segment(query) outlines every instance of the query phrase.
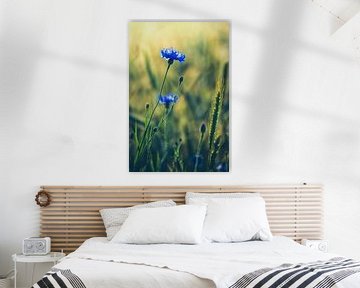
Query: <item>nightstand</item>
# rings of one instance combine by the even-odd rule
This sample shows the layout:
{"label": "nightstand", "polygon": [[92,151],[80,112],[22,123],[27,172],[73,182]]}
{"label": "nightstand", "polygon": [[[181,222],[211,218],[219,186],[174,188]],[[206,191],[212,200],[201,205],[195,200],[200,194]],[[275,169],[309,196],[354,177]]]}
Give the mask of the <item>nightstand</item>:
{"label": "nightstand", "polygon": [[[54,265],[58,263],[58,262],[61,258],[65,257],[65,253],[55,252],[50,252],[49,254],[36,256],[29,256],[21,254],[16,254],[12,255],[12,258],[14,262],[15,277],[14,278],[14,288],[18,287],[17,286],[17,263],[33,263],[34,266],[37,263],[44,263],[48,262],[51,263],[51,261]],[[30,286],[34,284],[33,281],[34,271],[34,267],[33,265],[32,271],[31,281],[31,285]]]}
{"label": "nightstand", "polygon": [[305,246],[314,250],[317,250],[323,252],[327,252],[328,250],[328,242],[325,240],[317,240],[303,239],[301,242],[301,244]]}

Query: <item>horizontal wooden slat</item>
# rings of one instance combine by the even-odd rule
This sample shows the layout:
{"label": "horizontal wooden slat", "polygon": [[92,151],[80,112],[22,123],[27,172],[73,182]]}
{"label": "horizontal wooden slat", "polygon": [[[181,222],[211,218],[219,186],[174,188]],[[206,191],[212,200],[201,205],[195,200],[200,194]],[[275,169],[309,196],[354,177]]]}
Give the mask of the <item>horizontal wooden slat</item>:
{"label": "horizontal wooden slat", "polygon": [[[58,220],[67,221],[76,221],[74,220],[82,221],[80,220],[88,221],[101,222],[102,225],[102,220],[100,216],[85,216],[79,215],[81,216],[76,216],[68,215],[70,216],[62,215],[52,215],[50,216],[42,216],[43,223],[50,222]],[[280,223],[280,222],[291,223],[295,221],[299,223],[304,222],[310,222],[314,221],[317,222],[321,222],[320,219],[316,219],[315,220],[313,216],[302,216],[302,219],[297,219],[299,218],[295,215],[287,215],[283,216],[269,216],[268,218],[269,220],[273,220]]]}
{"label": "horizontal wooden slat", "polygon": [[215,185],[194,185],[196,186],[189,185],[179,186],[165,185],[155,186],[157,185],[147,186],[77,186],[79,185],[73,186],[66,185],[64,186],[53,186],[49,185],[41,186],[42,189],[50,189],[54,190],[59,189],[70,190],[79,189],[100,190],[104,190],[108,189],[117,190],[121,189],[124,190],[154,190],[152,191],[161,190],[183,190],[192,191],[194,188],[196,191],[201,190],[218,190],[222,191],[231,190],[235,190],[237,191],[251,189],[251,188],[259,190],[264,189],[270,190],[274,189],[278,190],[291,188],[304,189],[317,189],[322,188],[317,184],[287,184],[283,185],[281,184],[279,185],[240,185],[242,186],[234,185],[221,186]]}
{"label": "horizontal wooden slat", "polygon": [[71,233],[101,233],[104,235],[106,234],[104,230],[105,229],[91,229],[93,228],[87,229],[77,230],[76,228],[74,229],[68,229],[61,227],[54,227],[54,229],[45,228],[41,228],[40,230],[42,235],[45,237],[45,236],[49,236],[50,237],[56,233],[64,233],[64,235],[68,235],[67,234],[71,235]]}
{"label": "horizontal wooden slat", "polygon": [[[52,197],[52,201],[55,201],[59,203],[66,203],[70,201],[73,202],[99,202],[99,203],[104,202],[128,203],[135,202],[144,202],[143,198],[140,199],[136,198],[130,198],[126,197],[120,198],[116,197],[116,195],[112,195],[112,197],[105,197],[107,196],[102,197],[101,195],[97,195],[97,198],[90,195],[82,195],[82,196],[63,198],[65,197]],[[264,197],[265,200],[268,200],[267,203],[274,203],[272,202],[281,203],[281,202],[288,203],[292,202],[296,204],[300,198],[302,203],[306,203],[321,202],[323,198],[319,197],[277,197],[273,197]],[[157,197],[154,199],[165,200],[169,199],[183,201],[183,197],[177,197],[167,196],[165,197]],[[84,201],[84,197],[87,198],[86,201]]]}
{"label": "horizontal wooden slat", "polygon": [[105,232],[104,230],[104,226],[97,225],[99,226],[93,225],[74,225],[70,223],[62,225],[41,225],[40,227],[41,231],[47,231],[51,232],[52,231],[54,232],[59,231],[63,231],[71,233],[73,231],[77,231],[90,232],[94,231],[95,232]]}
{"label": "horizontal wooden slat", "polygon": [[154,201],[172,199],[178,204],[184,204],[186,192],[221,193],[252,192],[260,193],[265,200],[267,208],[267,213],[271,229],[274,235],[284,235],[298,241],[304,238],[320,239],[322,235],[323,214],[322,209],[322,186],[314,184],[295,184],[293,185],[254,185],[232,186],[112,186],[43,186],[41,187],[51,195],[51,206],[41,208],[41,221],[40,225],[41,235],[52,237],[52,247],[55,252],[62,249],[66,252],[74,251],[85,240],[91,237],[105,236],[105,229],[99,211],[104,208],[127,207]]}
{"label": "horizontal wooden slat", "polygon": [[[98,206],[83,206],[85,207],[71,206],[67,207],[64,205],[63,207],[57,206],[52,206],[51,209],[42,208],[41,213],[41,215],[43,215],[55,213],[64,213],[65,210],[68,213],[79,213],[77,214],[95,213],[100,216],[99,209],[100,209],[106,208],[100,205]],[[282,213],[290,214],[291,211],[294,215],[297,211],[296,211],[292,208],[294,207],[279,207],[278,211],[273,209],[268,209],[268,213],[277,214],[284,214]],[[306,211],[302,212],[304,215],[305,213],[312,214],[322,214],[322,210],[318,210],[314,211],[314,209],[311,211],[306,212]],[[119,206],[115,205],[118,203],[115,203],[112,208],[117,208],[130,207],[125,205]]]}
{"label": "horizontal wooden slat", "polygon": [[[54,212],[54,211],[66,213],[69,212],[79,212],[83,211],[90,212],[94,212],[99,213],[99,209],[106,208],[129,207],[130,206],[124,205],[120,206],[112,205],[114,206],[104,207],[95,207],[97,206],[89,207],[76,207],[78,206],[70,207],[54,207],[53,206],[51,210],[47,210],[45,211],[50,211]],[[288,214],[295,213],[293,207],[287,209],[286,207],[279,207],[279,209],[275,210],[272,209],[267,211],[268,215],[274,214]],[[301,215],[306,215],[304,214],[313,215],[322,215],[322,212],[318,210],[314,211],[316,209],[311,208],[307,210],[301,209],[298,210],[303,210],[305,211],[301,211]]]}

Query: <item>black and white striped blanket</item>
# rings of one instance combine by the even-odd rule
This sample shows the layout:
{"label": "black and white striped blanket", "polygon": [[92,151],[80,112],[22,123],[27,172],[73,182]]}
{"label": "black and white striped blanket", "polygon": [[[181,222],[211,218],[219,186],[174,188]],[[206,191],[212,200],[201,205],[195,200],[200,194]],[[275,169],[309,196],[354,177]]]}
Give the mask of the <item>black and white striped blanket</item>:
{"label": "black and white striped blanket", "polygon": [[284,264],[275,268],[268,268],[257,270],[243,276],[228,288],[312,288],[330,288],[335,286],[339,282],[349,276],[360,272],[360,262],[351,259],[339,258],[334,258],[327,261],[320,261],[302,264]]}
{"label": "black and white striped blanket", "polygon": [[[360,262],[351,259],[339,258],[334,258],[327,261],[319,261],[310,263],[296,264],[284,264],[275,268],[264,268],[250,273],[243,276],[228,288],[329,288],[334,287],[339,282],[349,276],[360,272]],[[32,286],[32,288],[86,288],[82,280],[68,269],[64,270],[54,268],[45,275],[42,279]]]}
{"label": "black and white striped blanket", "polygon": [[78,276],[74,274],[68,269],[64,270],[58,269],[53,268],[52,270],[47,273],[44,277],[31,287],[34,288],[86,288],[86,287],[82,281]]}

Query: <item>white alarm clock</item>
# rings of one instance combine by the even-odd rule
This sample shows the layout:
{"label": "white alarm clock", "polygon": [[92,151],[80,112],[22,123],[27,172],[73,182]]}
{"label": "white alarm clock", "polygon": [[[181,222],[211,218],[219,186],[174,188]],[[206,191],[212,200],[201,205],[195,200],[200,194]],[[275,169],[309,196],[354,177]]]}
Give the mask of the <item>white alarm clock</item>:
{"label": "white alarm clock", "polygon": [[317,250],[323,252],[327,252],[328,248],[328,244],[327,241],[323,240],[313,240],[303,239],[301,242],[301,244],[312,249]]}
{"label": "white alarm clock", "polygon": [[22,251],[24,255],[45,255],[49,253],[51,248],[51,238],[49,237],[39,238],[41,237],[31,237],[23,240],[23,247]]}

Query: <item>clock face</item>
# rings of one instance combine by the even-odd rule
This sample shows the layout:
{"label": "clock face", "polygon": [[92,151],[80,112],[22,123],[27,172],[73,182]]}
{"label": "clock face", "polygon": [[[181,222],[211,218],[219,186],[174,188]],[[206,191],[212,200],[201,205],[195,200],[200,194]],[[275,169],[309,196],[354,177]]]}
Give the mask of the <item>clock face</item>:
{"label": "clock face", "polygon": [[40,242],[36,242],[36,249],[39,250],[43,250],[45,246],[44,242],[42,241],[38,241]]}

